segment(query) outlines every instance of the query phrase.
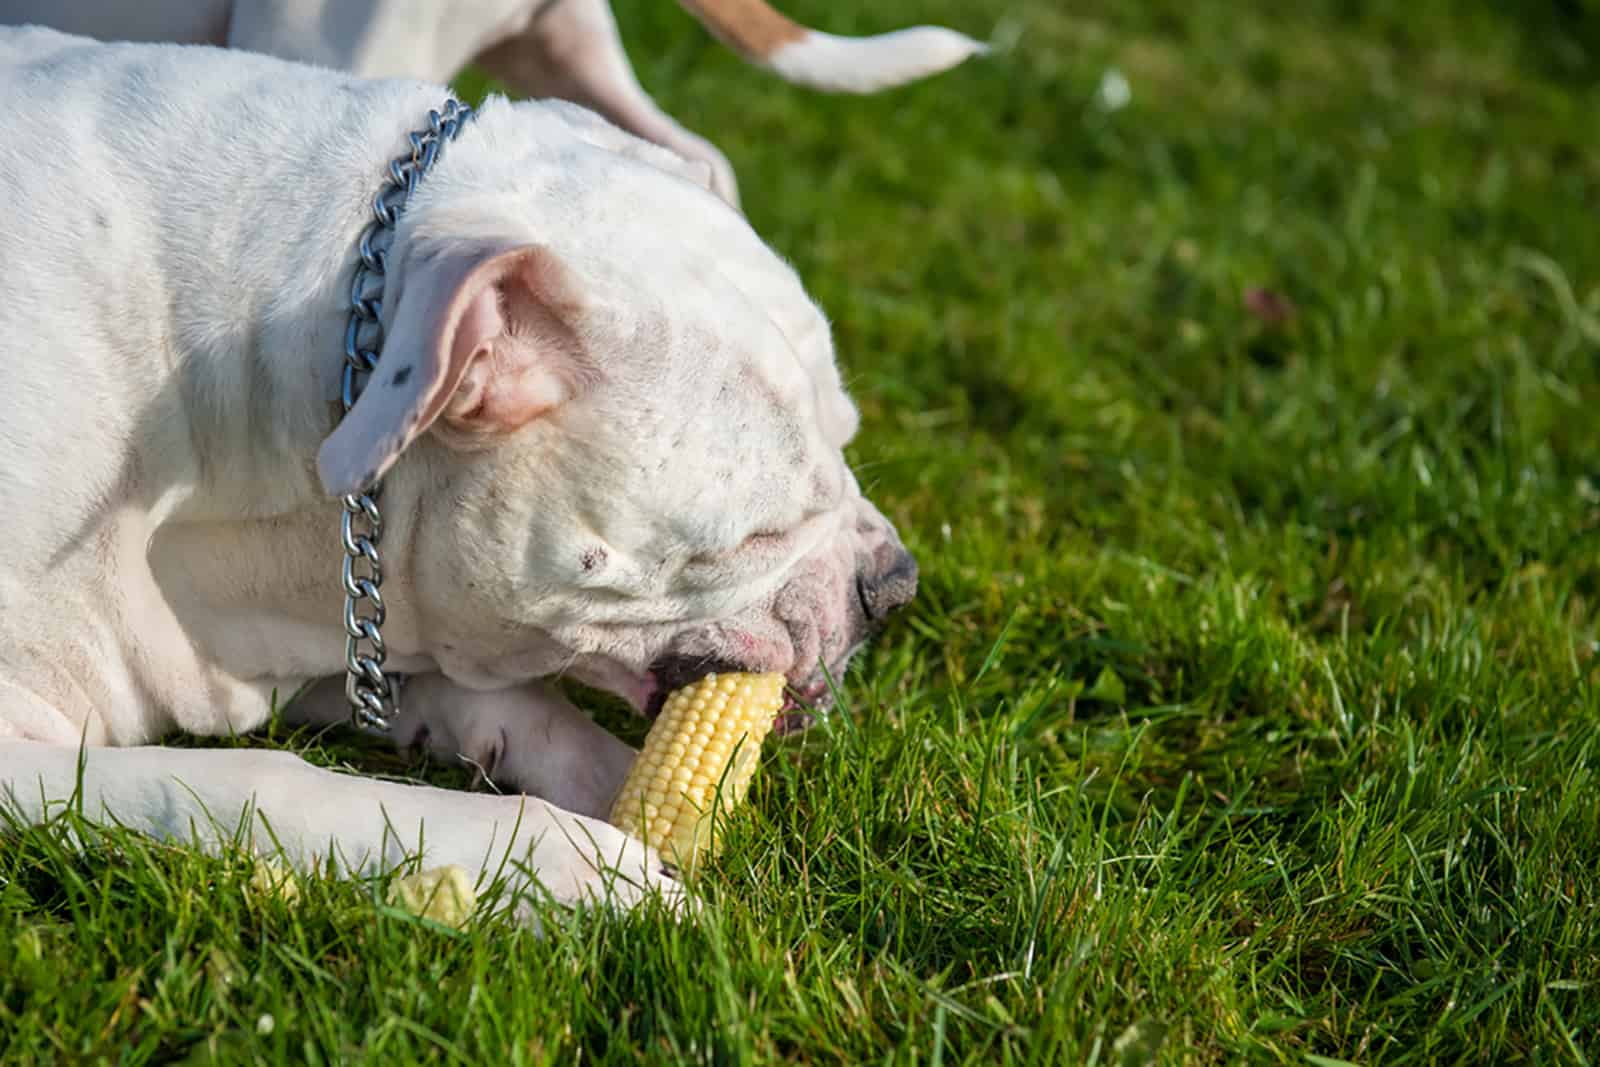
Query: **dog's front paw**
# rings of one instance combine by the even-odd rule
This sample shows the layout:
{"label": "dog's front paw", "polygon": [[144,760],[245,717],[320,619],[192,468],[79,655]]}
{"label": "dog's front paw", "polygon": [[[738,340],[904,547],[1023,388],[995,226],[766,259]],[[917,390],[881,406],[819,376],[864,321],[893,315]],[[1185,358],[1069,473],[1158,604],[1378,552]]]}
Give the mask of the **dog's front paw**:
{"label": "dog's front paw", "polygon": [[613,800],[638,754],[636,750],[594,723],[581,712],[573,708],[557,724],[548,720],[508,724],[494,780],[502,786],[539,796],[565,811],[601,820],[608,814]]}
{"label": "dog's front paw", "polygon": [[604,884],[605,896],[596,895],[593,899],[606,901],[609,906],[625,911],[652,899],[656,899],[672,914],[680,917],[693,911],[693,901],[677,873],[655,849],[613,827],[607,826],[622,842],[618,863],[601,873],[600,881]]}
{"label": "dog's front paw", "polygon": [[531,850],[529,871],[557,902],[568,905],[587,904],[625,912],[654,899],[676,916],[690,912],[692,905],[683,883],[655,850],[606,822],[547,806],[554,819]]}

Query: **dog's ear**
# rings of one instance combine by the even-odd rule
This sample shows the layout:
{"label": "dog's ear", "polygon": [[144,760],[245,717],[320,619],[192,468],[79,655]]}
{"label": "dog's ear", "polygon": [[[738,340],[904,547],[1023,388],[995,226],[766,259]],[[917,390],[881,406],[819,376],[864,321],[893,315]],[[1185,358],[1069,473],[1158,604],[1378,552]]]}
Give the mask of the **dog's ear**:
{"label": "dog's ear", "polygon": [[582,327],[586,309],[582,289],[564,263],[548,249],[532,245],[503,250],[453,250],[407,263],[380,362],[355,405],[324,442],[318,456],[318,472],[326,491],[337,496],[368,488],[417,437],[442,420],[456,438],[486,437],[515,430],[569,398],[577,389],[587,365]]}

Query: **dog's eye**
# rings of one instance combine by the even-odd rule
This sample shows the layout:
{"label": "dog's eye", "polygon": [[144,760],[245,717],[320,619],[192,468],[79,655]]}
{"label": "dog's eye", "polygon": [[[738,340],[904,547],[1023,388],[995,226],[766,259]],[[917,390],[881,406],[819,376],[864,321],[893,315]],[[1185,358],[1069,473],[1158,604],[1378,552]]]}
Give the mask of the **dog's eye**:
{"label": "dog's eye", "polygon": [[781,545],[786,535],[781,531],[762,531],[750,535],[740,544],[739,551],[757,551],[763,549],[771,549]]}
{"label": "dog's eye", "polygon": [[773,552],[782,547],[787,536],[784,532],[761,531],[750,535],[733,548],[719,551],[698,553],[688,559],[688,566],[692,568],[720,568],[735,563],[755,563],[754,557]]}

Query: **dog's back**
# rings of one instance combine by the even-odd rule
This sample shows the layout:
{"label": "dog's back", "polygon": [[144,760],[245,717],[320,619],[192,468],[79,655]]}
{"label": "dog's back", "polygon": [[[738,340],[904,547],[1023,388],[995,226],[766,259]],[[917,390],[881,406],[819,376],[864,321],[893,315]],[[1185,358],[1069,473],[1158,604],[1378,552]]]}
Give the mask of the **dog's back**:
{"label": "dog's back", "polygon": [[226,44],[233,3],[229,0],[186,0],[180,3],[129,2],[125,0],[9,0],[4,6],[3,17],[6,23],[16,26],[37,25],[70,34],[107,40],[157,43]]}
{"label": "dog's back", "polygon": [[[48,62],[61,53],[76,48],[93,47],[94,42],[40,25],[26,24],[12,28],[0,27],[0,79],[10,79],[21,75],[23,66]],[[13,93],[16,89],[15,85],[7,84],[5,99],[9,102],[19,100]]]}

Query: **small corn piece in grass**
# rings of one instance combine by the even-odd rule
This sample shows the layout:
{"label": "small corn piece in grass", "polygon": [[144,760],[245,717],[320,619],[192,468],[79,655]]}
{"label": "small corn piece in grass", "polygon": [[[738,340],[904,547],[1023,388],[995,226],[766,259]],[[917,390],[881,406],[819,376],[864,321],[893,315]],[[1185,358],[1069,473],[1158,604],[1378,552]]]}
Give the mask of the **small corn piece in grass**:
{"label": "small corn piece in grass", "polygon": [[454,928],[462,928],[471,916],[476,905],[475,891],[466,871],[460,866],[448,865],[395,879],[390,885],[387,897],[389,905],[401,907],[411,913]]}
{"label": "small corn piece in grass", "polygon": [[761,746],[783,704],[784,676],[780,673],[710,675],[669,695],[614,803],[610,818],[612,824],[653,846],[669,861],[688,871],[700,856],[712,854],[720,842],[713,830],[719,814],[730,812],[744,799],[756,770]]}
{"label": "small corn piece in grass", "polygon": [[292,904],[299,899],[299,889],[292,869],[273,856],[261,856],[254,859],[249,880],[249,887],[261,897],[275,897]]}

